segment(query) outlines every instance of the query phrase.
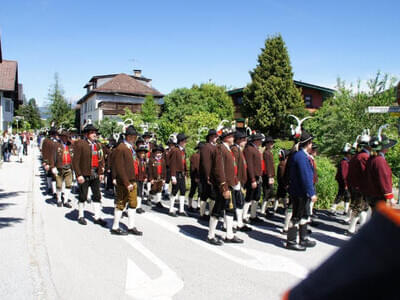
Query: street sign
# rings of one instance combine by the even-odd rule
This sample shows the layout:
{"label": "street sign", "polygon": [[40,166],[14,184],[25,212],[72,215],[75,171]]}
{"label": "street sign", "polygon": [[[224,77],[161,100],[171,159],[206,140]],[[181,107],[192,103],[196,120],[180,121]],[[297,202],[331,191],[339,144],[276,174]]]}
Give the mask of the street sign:
{"label": "street sign", "polygon": [[366,111],[368,113],[400,113],[400,106],[369,106]]}

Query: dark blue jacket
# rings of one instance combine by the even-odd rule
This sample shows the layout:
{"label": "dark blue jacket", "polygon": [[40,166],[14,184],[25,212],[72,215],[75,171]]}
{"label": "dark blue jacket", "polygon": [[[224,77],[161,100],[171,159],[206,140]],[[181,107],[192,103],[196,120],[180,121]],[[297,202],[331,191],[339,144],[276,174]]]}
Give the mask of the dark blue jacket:
{"label": "dark blue jacket", "polygon": [[289,176],[290,180],[289,189],[289,195],[297,197],[311,197],[315,195],[315,191],[313,181],[313,177],[314,171],[309,158],[307,154],[301,149],[298,152],[294,153],[291,162],[289,172],[290,172]]}

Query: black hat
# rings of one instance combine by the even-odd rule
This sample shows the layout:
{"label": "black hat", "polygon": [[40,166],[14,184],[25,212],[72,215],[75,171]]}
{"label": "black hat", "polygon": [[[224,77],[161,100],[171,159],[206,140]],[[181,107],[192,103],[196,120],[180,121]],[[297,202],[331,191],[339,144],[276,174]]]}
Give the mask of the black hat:
{"label": "black hat", "polygon": [[378,138],[380,137],[372,137],[369,143],[369,145],[373,150],[378,151],[391,148],[397,144],[397,141],[392,139],[390,139],[385,135],[381,135],[381,139]]}
{"label": "black hat", "polygon": [[198,142],[195,148],[193,149],[197,150],[201,148],[203,145],[204,147],[204,142]]}
{"label": "black hat", "polygon": [[181,133],[180,132],[177,136],[177,142],[179,143],[188,139],[188,138],[185,134]]}
{"label": "black hat", "polygon": [[163,152],[164,152],[164,147],[163,149],[162,145],[154,145],[152,149],[152,152],[158,152],[156,151]]}
{"label": "black hat", "polygon": [[263,146],[264,146],[268,143],[274,143],[275,141],[271,136],[267,136],[263,142]]}
{"label": "black hat", "polygon": [[236,130],[231,127],[225,127],[221,129],[220,139],[223,139],[228,136],[235,135],[236,131]]}
{"label": "black hat", "polygon": [[153,136],[152,135],[152,133],[148,132],[146,132],[141,136],[144,138]]}
{"label": "black hat", "polygon": [[136,141],[136,145],[141,144],[139,143],[143,143],[144,145],[145,142],[143,138],[139,136]]}
{"label": "black hat", "polygon": [[243,139],[247,137],[247,135],[243,132],[239,130],[238,129],[235,133],[235,140]]}
{"label": "black hat", "polygon": [[298,141],[302,144],[306,143],[307,142],[312,140],[313,138],[307,131],[303,130],[300,137],[300,141]]}
{"label": "black hat", "polygon": [[149,151],[147,146],[145,145],[140,145],[136,150],[136,152],[147,152]]}
{"label": "black hat", "polygon": [[125,133],[126,136],[130,135],[133,136],[137,136],[138,134],[136,130],[133,125],[131,125],[127,127]]}
{"label": "black hat", "polygon": [[49,135],[53,135],[57,134],[57,129],[56,128],[52,126],[49,130],[48,133]]}
{"label": "black hat", "polygon": [[207,137],[206,135],[206,139],[207,141],[209,137],[214,135],[217,136],[218,136],[217,131],[213,129],[210,129],[208,132]]}
{"label": "black hat", "polygon": [[97,132],[98,130],[94,125],[90,123],[91,124],[88,124],[84,127],[83,132],[83,133],[87,133],[91,131],[93,131]]}
{"label": "black hat", "polygon": [[254,132],[256,133],[251,134],[249,138],[250,143],[251,142],[259,140],[263,141],[265,138],[266,137],[262,134],[258,132]]}

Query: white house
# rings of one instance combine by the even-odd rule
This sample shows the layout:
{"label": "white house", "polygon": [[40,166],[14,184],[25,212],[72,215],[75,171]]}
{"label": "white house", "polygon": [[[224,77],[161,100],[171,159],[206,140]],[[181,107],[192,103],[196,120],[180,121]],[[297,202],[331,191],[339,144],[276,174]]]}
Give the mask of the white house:
{"label": "white house", "polygon": [[12,123],[14,115],[14,111],[18,108],[19,104],[22,104],[22,85],[18,83],[18,65],[17,61],[3,60],[2,55],[1,42],[0,38],[0,130],[4,131],[7,130],[10,132],[12,128]]}
{"label": "white house", "polygon": [[114,118],[118,118],[118,115],[124,115],[124,108],[128,108],[133,112],[140,112],[141,106],[144,102],[146,96],[151,94],[154,98],[156,103],[162,104],[164,95],[151,86],[151,80],[142,76],[140,70],[135,70],[133,75],[128,75],[123,73],[119,74],[113,74],[97,76],[92,77],[88,83],[84,87],[86,90],[86,95],[81,98],[78,102],[80,113],[80,123],[81,129],[86,120],[100,121],[105,117]]}

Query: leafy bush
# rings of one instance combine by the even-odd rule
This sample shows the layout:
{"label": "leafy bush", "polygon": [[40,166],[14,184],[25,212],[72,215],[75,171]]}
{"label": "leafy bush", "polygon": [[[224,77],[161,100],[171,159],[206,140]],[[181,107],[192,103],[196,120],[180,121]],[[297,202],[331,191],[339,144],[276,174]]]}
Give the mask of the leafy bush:
{"label": "leafy bush", "polygon": [[316,188],[317,192],[318,200],[315,204],[316,208],[326,209],[330,207],[334,200],[337,194],[338,190],[338,185],[335,177],[337,169],[336,167],[329,158],[322,156],[317,156],[316,160],[318,175],[318,182]]}

